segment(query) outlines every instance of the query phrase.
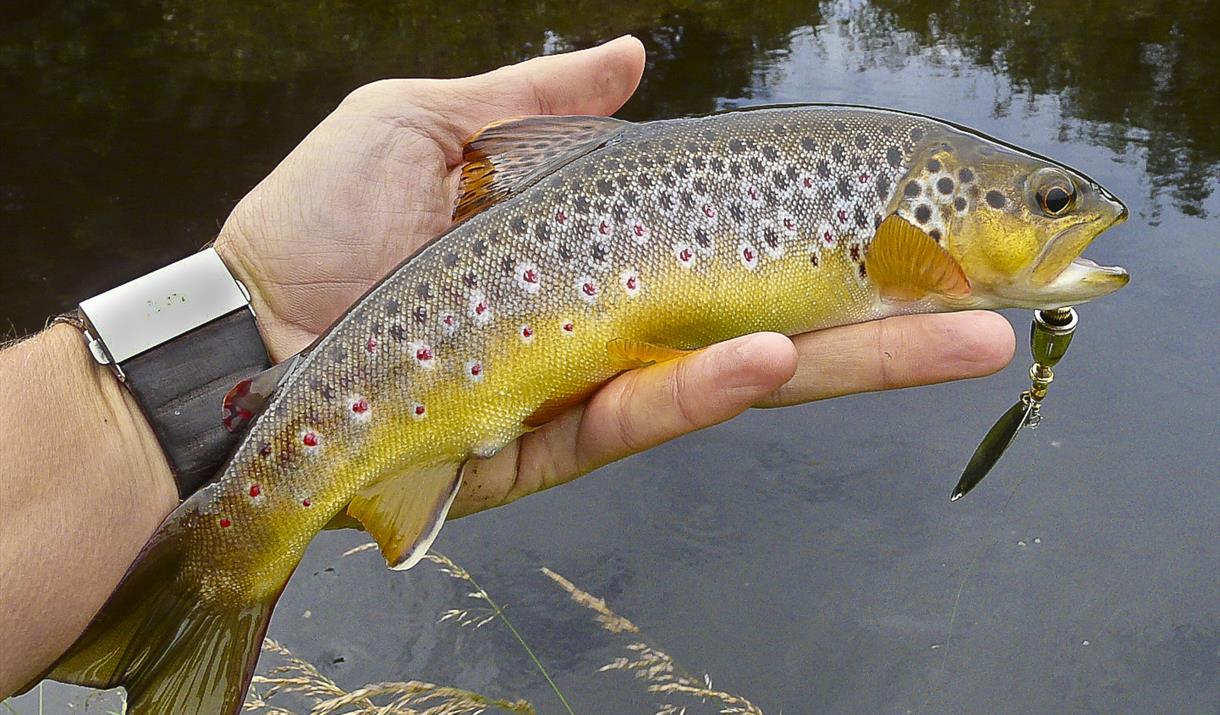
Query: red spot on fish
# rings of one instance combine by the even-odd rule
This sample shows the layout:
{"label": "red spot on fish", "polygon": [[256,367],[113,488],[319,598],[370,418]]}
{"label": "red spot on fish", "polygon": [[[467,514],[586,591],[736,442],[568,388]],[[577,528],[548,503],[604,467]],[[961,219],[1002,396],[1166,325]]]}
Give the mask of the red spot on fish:
{"label": "red spot on fish", "polygon": [[610,235],[611,231],[611,226],[608,221],[602,220],[598,226],[598,232],[603,235]]}
{"label": "red spot on fish", "polygon": [[219,526],[222,528],[229,528],[232,524],[231,520],[227,518],[221,518],[219,521]]}
{"label": "red spot on fish", "polygon": [[417,416],[423,416],[426,411],[425,405],[419,404],[414,407],[414,414]]}
{"label": "red spot on fish", "polygon": [[573,333],[575,329],[574,323],[568,322],[563,324],[562,329],[566,332]]}
{"label": "red spot on fish", "polygon": [[370,353],[374,353],[377,347],[377,342],[375,338],[371,337],[366,341],[366,350]]}
{"label": "red spot on fish", "polygon": [[847,218],[847,213],[845,209],[839,209],[836,213],[837,217],[840,222],[846,222],[848,217]]}
{"label": "red spot on fish", "polygon": [[416,359],[422,362],[425,361],[429,361],[433,359],[433,353],[429,347],[421,347],[416,352]]}
{"label": "red spot on fish", "polygon": [[222,422],[229,432],[237,432],[253,419],[253,411],[249,408],[255,401],[250,398],[252,380],[247,378],[240,381],[225,395],[222,401]]}
{"label": "red spot on fish", "polygon": [[826,230],[823,234],[823,240],[828,244],[832,244],[834,241],[834,236],[830,230]]}
{"label": "red spot on fish", "polygon": [[523,273],[522,278],[527,283],[535,284],[539,282],[539,275],[537,271],[533,269],[528,269]]}
{"label": "red spot on fish", "polygon": [[455,319],[452,314],[446,314],[442,320],[445,325],[451,327],[454,325]]}
{"label": "red spot on fish", "polygon": [[249,489],[249,496],[252,498],[256,498],[260,496],[261,492],[261,486],[258,484],[252,484]]}
{"label": "red spot on fish", "polygon": [[634,290],[637,288],[638,284],[637,278],[635,276],[631,276],[626,279],[625,283],[627,290]]}
{"label": "red spot on fish", "polygon": [[748,194],[752,200],[757,201],[760,199],[760,192],[756,186],[751,185],[748,189]]}
{"label": "red spot on fish", "polygon": [[871,176],[867,173],[861,173],[858,178],[860,183],[864,183],[868,181]]}
{"label": "red spot on fish", "polygon": [[555,215],[555,222],[562,224],[566,223],[567,219],[567,215],[563,209],[558,209]]}
{"label": "red spot on fish", "polygon": [[817,267],[819,264],[819,259],[817,254],[811,254],[810,258],[812,266]]}
{"label": "red spot on fish", "polygon": [[487,305],[483,302],[478,302],[475,307],[474,311],[476,315],[482,315],[487,309]]}
{"label": "red spot on fish", "polygon": [[693,254],[690,248],[685,248],[680,251],[678,257],[682,262],[689,262],[693,259]]}
{"label": "red spot on fish", "polygon": [[531,327],[527,325],[528,326],[523,326],[521,330],[521,334],[523,338],[529,338],[533,336],[533,331]]}
{"label": "red spot on fish", "polygon": [[634,225],[633,230],[637,237],[643,237],[646,232],[646,228],[642,224],[638,223]]}
{"label": "red spot on fish", "polygon": [[305,498],[301,500],[301,505],[306,508],[310,507],[312,503],[310,499],[309,498]]}
{"label": "red spot on fish", "polygon": [[807,176],[802,179],[803,188],[809,189],[813,189],[814,183],[812,177]]}
{"label": "red spot on fish", "polygon": [[745,247],[742,252],[743,258],[748,262],[753,262],[755,257],[754,253],[751,248]]}
{"label": "red spot on fish", "polygon": [[363,414],[369,410],[369,404],[367,400],[363,398],[359,398],[351,406],[352,411],[357,414]]}
{"label": "red spot on fish", "polygon": [[314,447],[319,444],[319,439],[315,432],[306,432],[302,438],[302,442],[307,446]]}
{"label": "red spot on fish", "polygon": [[786,230],[791,231],[795,231],[795,223],[793,219],[789,217],[785,217],[783,221],[783,225]]}
{"label": "red spot on fish", "polygon": [[584,294],[591,297],[595,295],[597,291],[596,286],[591,282],[586,282],[582,284],[581,289]]}
{"label": "red spot on fish", "polygon": [[716,211],[714,207],[709,204],[704,204],[702,207],[702,213],[709,218],[716,218]]}
{"label": "red spot on fish", "polygon": [[270,455],[272,451],[272,447],[270,443],[264,443],[260,448],[259,452],[261,456],[266,456]]}
{"label": "red spot on fish", "polygon": [[483,369],[481,363],[476,363],[470,366],[470,374],[476,377],[482,374]]}

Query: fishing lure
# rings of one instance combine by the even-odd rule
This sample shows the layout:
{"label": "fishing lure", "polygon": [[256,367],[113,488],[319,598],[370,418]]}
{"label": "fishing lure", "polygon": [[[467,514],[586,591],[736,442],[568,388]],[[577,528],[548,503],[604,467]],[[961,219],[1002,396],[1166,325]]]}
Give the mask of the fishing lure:
{"label": "fishing lure", "polygon": [[1054,377],[1053,369],[1067,352],[1078,324],[1078,315],[1072,306],[1054,309],[1036,310],[1030,328],[1030,348],[1034,361],[1029,371],[1032,387],[1022,392],[1016,403],[993,425],[976,449],[951,494],[951,501],[958,501],[982,481],[1011,445],[1022,429],[1036,429],[1042,420],[1041,407]]}

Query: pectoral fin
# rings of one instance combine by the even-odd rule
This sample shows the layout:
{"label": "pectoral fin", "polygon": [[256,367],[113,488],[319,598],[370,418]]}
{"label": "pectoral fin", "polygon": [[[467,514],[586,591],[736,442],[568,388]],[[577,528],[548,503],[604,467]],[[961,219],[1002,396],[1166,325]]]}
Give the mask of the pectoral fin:
{"label": "pectoral fin", "polygon": [[607,350],[611,366],[616,369],[625,370],[634,369],[683,357],[691,352],[657,345],[643,341],[625,338],[617,338],[607,342]]}
{"label": "pectoral fin", "polygon": [[347,513],[358,521],[375,539],[388,565],[395,570],[407,570],[419,561],[436,538],[461,484],[462,464],[444,463],[420,470],[409,472],[377,483],[365,488],[353,498],[347,508]]}
{"label": "pectoral fin", "polygon": [[221,420],[228,431],[236,433],[241,430],[263,411],[274,393],[295,367],[300,357],[296,355],[257,374],[242,380],[227,392],[222,401],[221,410]]}
{"label": "pectoral fin", "polygon": [[884,298],[909,301],[935,295],[958,299],[971,295],[970,284],[959,263],[931,237],[898,215],[892,215],[879,226],[869,247],[865,262],[866,273]]}

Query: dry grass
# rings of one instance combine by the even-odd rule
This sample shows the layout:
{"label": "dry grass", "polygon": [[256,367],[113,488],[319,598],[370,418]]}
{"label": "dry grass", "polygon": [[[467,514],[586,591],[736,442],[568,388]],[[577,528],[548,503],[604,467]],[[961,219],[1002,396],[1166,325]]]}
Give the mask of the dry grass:
{"label": "dry grass", "polygon": [[[635,677],[647,681],[647,691],[662,695],[676,695],[697,700],[702,703],[714,702],[720,706],[719,713],[726,715],[762,715],[763,711],[744,697],[713,688],[710,676],[705,674],[697,678],[677,664],[671,656],[657,648],[642,641],[634,641],[626,646],[630,656],[617,658],[601,668],[601,671],[621,670],[633,673]],[[595,620],[608,632],[639,634],[640,629],[628,619],[613,612],[603,599],[594,596],[576,586],[572,582],[550,569],[542,567],[541,571],[566,591],[574,601],[596,612]],[[678,715],[686,712],[688,706],[667,702],[658,706],[657,715]]]}

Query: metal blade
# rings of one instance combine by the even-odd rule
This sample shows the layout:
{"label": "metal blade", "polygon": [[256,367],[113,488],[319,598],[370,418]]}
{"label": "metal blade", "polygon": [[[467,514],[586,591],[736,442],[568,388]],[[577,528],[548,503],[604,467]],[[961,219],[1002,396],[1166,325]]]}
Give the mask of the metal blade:
{"label": "metal blade", "polygon": [[951,501],[958,500],[976,486],[991,470],[1011,444],[1021,429],[1026,423],[1033,408],[1033,402],[1022,398],[1002,416],[991,428],[976,449],[951,495]]}

